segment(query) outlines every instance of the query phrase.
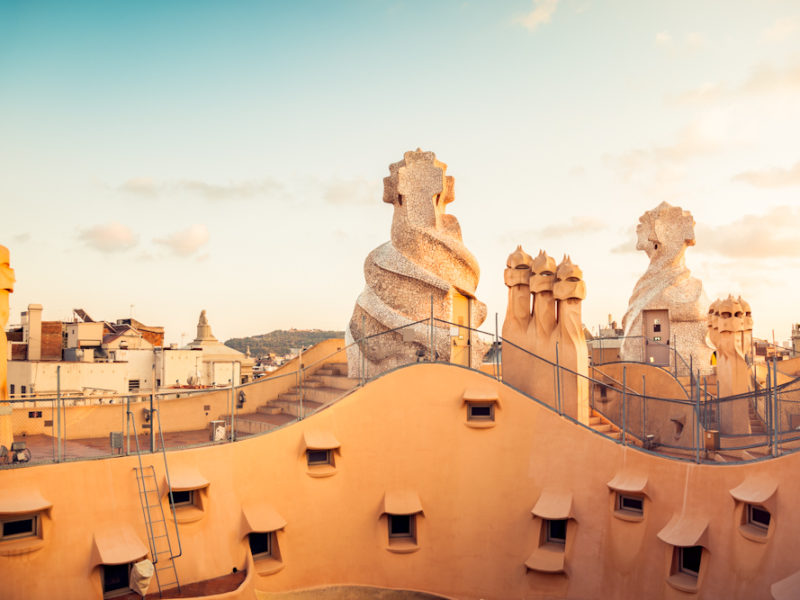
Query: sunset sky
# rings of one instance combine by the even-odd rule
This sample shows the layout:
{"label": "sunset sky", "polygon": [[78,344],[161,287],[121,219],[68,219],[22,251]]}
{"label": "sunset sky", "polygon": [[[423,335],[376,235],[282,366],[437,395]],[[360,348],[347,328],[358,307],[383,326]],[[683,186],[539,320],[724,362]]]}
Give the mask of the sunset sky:
{"label": "sunset sky", "polygon": [[134,318],[167,328],[167,342],[190,341],[202,308],[220,340],[290,327],[344,329],[364,283],[362,267],[366,254],[389,238],[392,209],[380,197],[388,166],[416,147],[434,151],[455,178],[456,201],[447,208],[460,222],[465,242],[483,268],[477,296],[488,305],[487,331],[505,314],[506,291],[502,273],[507,255],[520,243],[531,255],[541,248],[560,259],[565,252],[582,267],[588,288],[583,320],[590,329],[624,314],[634,284],[647,267],[647,257],[634,249],[638,216],[665,200],[693,212],[698,243],[687,251],[687,265],[704,283],[708,298],[740,293],[752,304],[756,336],[787,340],[793,321],[800,321],[800,4],[795,0],[672,0],[357,1],[237,2],[43,2],[6,0],[0,4],[0,244],[8,246],[18,282],[11,300],[11,323],[30,302],[44,304],[44,319],[71,319],[72,308],[84,308],[94,319]]}

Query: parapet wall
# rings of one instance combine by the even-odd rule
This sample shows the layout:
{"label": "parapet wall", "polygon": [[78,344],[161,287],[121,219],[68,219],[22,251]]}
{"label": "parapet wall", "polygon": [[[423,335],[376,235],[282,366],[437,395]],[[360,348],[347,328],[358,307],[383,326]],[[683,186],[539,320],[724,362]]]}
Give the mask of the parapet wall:
{"label": "parapet wall", "polygon": [[[613,442],[480,373],[442,364],[419,364],[391,372],[313,416],[272,433],[229,444],[168,453],[172,478],[191,472],[208,482],[198,518],[180,525],[183,554],[176,562],[181,582],[203,580],[248,567],[247,524],[254,521],[252,510],[272,510],[286,522],[276,532],[281,564],[250,574],[248,588],[237,596],[252,598],[254,589],[272,591],[351,584],[427,591],[455,598],[685,598],[671,579],[675,547],[663,539],[702,546],[702,560],[695,592],[706,598],[770,598],[769,585],[796,572],[796,542],[799,454],[745,465],[701,465],[660,457]],[[0,555],[3,599],[101,598],[100,569],[92,559],[94,533],[128,526],[147,544],[134,474],[136,456],[0,471],[0,510],[13,499],[39,496],[49,502],[41,546],[22,555]],[[772,481],[778,488],[766,499],[773,522],[761,540],[742,534],[743,504],[730,490],[768,490]],[[567,520],[560,572],[548,573],[536,559],[546,515]],[[386,511],[409,497],[419,502],[413,544],[398,548],[388,539]],[[622,519],[614,509],[619,489],[642,497],[642,518]],[[336,459],[322,471],[307,465],[306,449],[326,439]],[[493,421],[468,422],[468,406],[476,401],[493,405]],[[153,463],[163,483],[163,469],[156,457],[144,456],[145,463]]]}

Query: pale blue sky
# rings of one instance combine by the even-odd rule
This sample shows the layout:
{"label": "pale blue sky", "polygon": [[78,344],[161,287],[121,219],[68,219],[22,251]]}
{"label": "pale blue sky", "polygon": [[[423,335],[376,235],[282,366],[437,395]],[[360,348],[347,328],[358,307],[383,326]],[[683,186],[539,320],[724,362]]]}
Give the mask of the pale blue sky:
{"label": "pale blue sky", "polygon": [[169,342],[192,336],[200,309],[206,308],[215,333],[222,339],[288,327],[344,328],[363,284],[362,263],[369,250],[388,239],[392,208],[381,201],[381,183],[389,164],[416,147],[435,151],[456,179],[456,202],[449,206],[483,270],[478,296],[489,305],[488,329],[505,310],[504,262],[518,242],[531,252],[568,253],[583,268],[588,288],[583,319],[592,328],[612,314],[619,320],[647,258],[633,249],[632,234],[640,214],[665,199],[694,213],[698,244],[687,253],[688,266],[704,281],[709,298],[741,292],[753,305],[757,335],[787,339],[800,288],[800,5],[794,1],[523,0],[504,2],[79,2],[6,2],[0,4],[0,243],[10,247],[19,285],[12,297],[12,322],[29,303],[42,302],[47,319],[69,318],[72,307],[83,307],[96,318],[113,319],[129,315],[166,327]]}

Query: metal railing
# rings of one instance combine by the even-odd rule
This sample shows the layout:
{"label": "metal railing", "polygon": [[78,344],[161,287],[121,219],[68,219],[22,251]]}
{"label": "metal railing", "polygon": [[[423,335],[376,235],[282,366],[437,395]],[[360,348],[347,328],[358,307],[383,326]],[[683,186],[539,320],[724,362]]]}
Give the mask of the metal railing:
{"label": "metal railing", "polygon": [[[272,375],[250,382],[211,389],[177,389],[112,396],[52,397],[10,400],[15,443],[25,445],[31,460],[15,460],[19,447],[0,456],[0,468],[136,454],[128,432],[128,418],[149,442],[141,446],[147,452],[233,442],[281,428],[322,410],[382,374],[368,358],[372,351],[399,343],[416,350],[395,359],[389,371],[421,362],[451,362],[452,333],[466,334],[467,356],[475,357],[477,347],[492,349],[491,362],[459,366],[481,371],[485,376],[503,381],[502,352],[519,353],[544,382],[537,387],[505,380],[506,384],[557,413],[618,442],[679,459],[697,461],[752,460],[793,451],[800,446],[800,380],[779,372],[780,361],[769,361],[767,381],[751,393],[722,399],[714,386],[675,350],[671,368],[661,368],[638,362],[593,363],[584,374],[565,366],[559,347],[551,358],[541,357],[500,336],[497,317],[494,332],[429,317],[390,330],[371,334],[324,354],[311,348]],[[581,394],[595,416],[587,422],[575,412],[576,398]],[[157,438],[153,425],[155,415],[161,420],[162,434]],[[738,415],[739,424],[731,429],[730,414]]]}

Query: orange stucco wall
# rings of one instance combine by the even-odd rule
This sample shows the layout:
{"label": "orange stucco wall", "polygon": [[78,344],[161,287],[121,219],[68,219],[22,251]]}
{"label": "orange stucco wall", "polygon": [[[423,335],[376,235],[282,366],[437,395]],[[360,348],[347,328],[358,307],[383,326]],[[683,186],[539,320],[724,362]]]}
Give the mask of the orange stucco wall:
{"label": "orange stucco wall", "polygon": [[[627,448],[565,418],[483,374],[444,364],[418,364],[387,374],[316,415],[271,433],[230,444],[168,453],[171,473],[192,467],[211,483],[204,493],[203,518],[180,526],[185,555],[176,561],[182,582],[206,579],[246,567],[249,551],[243,534],[242,505],[267,502],[288,522],[278,537],[284,568],[268,576],[253,574],[237,597],[252,597],[254,590],[286,590],[330,584],[358,584],[429,591],[456,598],[686,598],[666,582],[673,549],[656,537],[675,514],[683,511],[709,520],[700,578],[700,598],[770,598],[769,586],[800,568],[793,549],[796,543],[799,454],[758,463],[735,465],[695,465]],[[128,522],[146,541],[133,470],[136,456],[110,459],[0,471],[0,496],[35,490],[53,504],[42,548],[24,555],[0,557],[2,598],[101,598],[99,571],[90,564],[93,530]],[[524,563],[538,545],[539,521],[530,512],[545,488],[573,492],[573,517],[568,526],[565,575],[527,572]],[[740,509],[729,492],[756,472],[780,482],[772,511],[773,521],[766,544],[746,539],[739,530]],[[419,495],[424,513],[417,517],[418,550],[401,555],[388,550],[386,517],[381,514],[386,490],[413,490]],[[644,519],[640,522],[623,521],[613,515],[613,494],[606,484],[622,470],[648,474]],[[327,477],[310,477],[305,460],[304,432],[333,434],[341,446],[335,457],[335,473]],[[462,396],[467,389],[499,395],[494,427],[469,428]],[[157,457],[143,457],[163,473]]]}

